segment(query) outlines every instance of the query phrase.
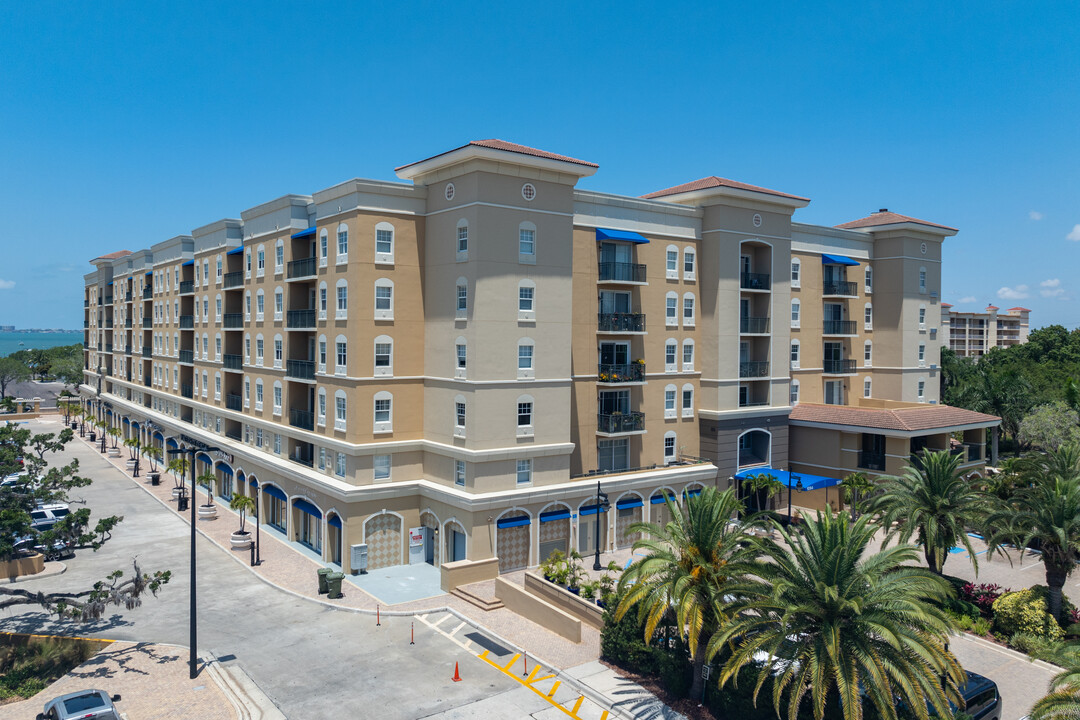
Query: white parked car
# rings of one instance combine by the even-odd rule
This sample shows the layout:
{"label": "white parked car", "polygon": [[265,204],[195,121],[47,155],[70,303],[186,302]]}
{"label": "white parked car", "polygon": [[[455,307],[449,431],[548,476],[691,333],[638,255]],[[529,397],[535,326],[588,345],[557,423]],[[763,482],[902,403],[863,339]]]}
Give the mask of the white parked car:
{"label": "white parked car", "polygon": [[37,714],[37,720],[71,720],[75,718],[90,720],[120,720],[120,715],[113,703],[121,701],[121,695],[110,696],[102,690],[86,690],[56,697],[45,704],[43,713]]}

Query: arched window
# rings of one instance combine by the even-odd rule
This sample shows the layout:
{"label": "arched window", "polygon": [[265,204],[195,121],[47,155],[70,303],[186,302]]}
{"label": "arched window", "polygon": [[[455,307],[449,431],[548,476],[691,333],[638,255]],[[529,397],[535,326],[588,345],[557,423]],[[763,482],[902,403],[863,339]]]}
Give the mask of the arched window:
{"label": "arched window", "polygon": [[866,294],[872,294],[873,290],[873,273],[871,265],[867,265],[865,268],[864,281],[865,286],[864,289]]}
{"label": "arched window", "polygon": [[347,341],[345,335],[338,335],[335,340],[335,375],[344,376],[347,374]]}
{"label": "arched window", "polygon": [[390,280],[386,278],[380,278],[375,281],[375,301],[374,320],[393,320],[393,297],[394,283]]}
{"label": "arched window", "polygon": [[375,228],[376,239],[375,240],[375,264],[394,264],[395,240],[395,233],[394,226],[387,222],[379,222]]}
{"label": "arched window", "polygon": [[216,284],[221,284],[223,280],[223,274],[222,257],[219,253],[216,258]]}
{"label": "arched window", "polygon": [[281,274],[284,270],[284,239],[278,239],[275,244],[275,251],[274,260],[275,274]]}
{"label": "arched window", "polygon": [[671,373],[677,372],[678,354],[678,341],[674,338],[668,338],[665,342],[664,372]]}
{"label": "arched window", "polygon": [[378,433],[385,433],[392,432],[392,394],[386,391],[379,391],[374,396],[374,401],[373,432]]}
{"label": "arched window", "polygon": [[791,341],[790,352],[790,365],[791,369],[798,369],[800,366],[800,342],[797,338]]}
{"label": "arched window", "polygon": [[790,403],[792,406],[797,405],[799,401],[800,381],[797,379],[792,379],[790,385]]}
{"label": "arched window", "polygon": [[222,336],[220,332],[215,335],[215,362],[222,362]]}
{"label": "arched window", "polygon": [[220,372],[215,372],[214,394],[214,398],[216,401],[220,401],[221,397],[222,377]]}
{"label": "arched window", "polygon": [[252,365],[251,356],[251,338],[250,333],[245,333],[244,338],[244,363],[248,365]]}
{"label": "arched window", "polygon": [[257,247],[256,258],[256,277],[263,277],[265,273],[265,246],[261,244]]}
{"label": "arched window", "polygon": [[691,383],[686,383],[682,386],[681,397],[681,414],[683,418],[692,418],[694,415],[694,387]]}
{"label": "arched window", "polygon": [[926,308],[925,304],[920,304],[918,312],[918,330],[926,330]]}
{"label": "arched window", "polygon": [[677,461],[677,437],[675,431],[667,431],[664,436],[664,465]]}
{"label": "arched window", "polygon": [[460,336],[455,340],[455,378],[465,378],[467,375],[467,342],[464,337]]}
{"label": "arched window", "polygon": [[256,314],[255,318],[256,322],[262,322],[264,319],[264,307],[265,303],[264,298],[264,292],[261,288],[256,291]]}
{"label": "arched window", "polygon": [[467,279],[463,277],[459,277],[456,282],[455,309],[455,315],[456,319],[462,320],[467,318],[468,310],[468,284]]}
{"label": "arched window", "polygon": [[245,291],[244,308],[244,322],[251,322],[252,298],[250,290],[247,291]]}
{"label": "arched window", "polygon": [[326,281],[320,281],[318,288],[317,303],[318,319],[324,321],[327,317],[328,296],[327,285]]}
{"label": "arched window", "polygon": [[919,367],[925,367],[926,363],[926,347],[925,343],[919,343],[918,348],[918,363]]}
{"label": "arched window", "polygon": [[684,339],[682,346],[682,372],[694,372],[694,349],[695,347],[693,339]]}
{"label": "arched window", "polygon": [[255,364],[261,367],[264,363],[264,340],[261,333],[256,335],[255,360]]}
{"label": "arched window", "polygon": [[319,237],[319,261],[320,267],[326,267],[328,260],[328,231],[324,228],[320,230]]}
{"label": "arched window", "polygon": [[694,293],[685,293],[683,297],[683,327],[694,327],[696,315],[695,298]]}
{"label": "arched window", "polygon": [[666,260],[665,269],[666,279],[678,279],[678,262],[679,250],[677,246],[669,244],[666,248]]}
{"label": "arched window", "polygon": [[864,304],[864,331],[872,331],[873,327],[873,314],[872,303],[868,302]]}
{"label": "arched window", "polygon": [[455,437],[466,437],[466,401],[464,395],[459,394],[454,397],[454,429],[453,433]]}
{"label": "arched window", "polygon": [[800,328],[800,313],[801,307],[799,299],[791,299],[791,328]]}
{"label": "arched window", "polygon": [[530,338],[521,338],[518,342],[518,368],[517,375],[518,379],[535,379],[535,374],[534,360],[535,342]]}
{"label": "arched window", "polygon": [[692,247],[686,247],[683,251],[683,281],[696,281],[696,250]]}
{"label": "arched window", "polygon": [[244,380],[244,396],[243,400],[244,408],[250,407],[251,397],[251,388],[250,379],[245,377]]}
{"label": "arched window", "polygon": [[316,421],[319,426],[326,426],[327,401],[326,388],[319,388],[317,398],[317,404]]}
{"label": "arched window", "polygon": [[245,278],[251,279],[252,263],[252,251],[250,247],[245,250]]}
{"label": "arched window", "polygon": [[[205,361],[209,361],[209,338],[208,334],[204,333],[201,339],[201,359]],[[198,343],[198,340],[195,341]]]}
{"label": "arched window", "polygon": [[274,321],[281,321],[283,318],[284,309],[283,294],[283,289],[280,287],[275,287],[274,292]]}
{"label": "arched window", "polygon": [[872,367],[872,341],[866,340],[864,343],[864,367]]}
{"label": "arched window", "polygon": [[210,280],[209,263],[209,259],[203,259],[202,266],[203,272],[203,276],[202,283],[205,288],[209,284]]}
{"label": "arched window", "polygon": [[865,377],[863,380],[863,398],[872,398],[872,379],[869,377]]}
{"label": "arched window", "polygon": [[534,398],[530,395],[522,395],[517,398],[516,407],[516,433],[517,437],[530,437],[534,435]]}
{"label": "arched window", "polygon": [[801,288],[801,260],[795,257],[792,257],[791,262],[791,288]]}
{"label": "arched window", "polygon": [[335,391],[335,401],[334,428],[337,432],[346,430],[347,406],[346,394],[344,390],[339,389]]}
{"label": "arched window", "polygon": [[677,387],[673,384],[667,384],[664,390],[664,419],[673,419],[677,417]]}
{"label": "arched window", "polygon": [[458,262],[467,261],[468,257],[469,229],[467,220],[463,218],[457,222],[456,233],[456,259]]}
{"label": "arched window", "polygon": [[278,334],[274,336],[274,344],[273,348],[274,352],[274,361],[273,366],[276,368],[281,368],[284,366],[283,351],[283,339],[282,335]]}
{"label": "arched window", "polygon": [[327,364],[327,339],[325,335],[320,335],[318,341],[318,355],[317,360],[319,373],[325,373]]}
{"label": "arched window", "polygon": [[283,390],[281,381],[275,380],[273,384],[273,415],[280,415],[282,406],[282,396]]}
{"label": "arched window", "polygon": [[209,311],[209,296],[203,296],[202,301],[202,322],[204,323],[208,322],[210,318]]}
{"label": "arched window", "polygon": [[340,320],[347,319],[348,297],[347,280],[343,279],[336,280],[335,301],[335,319]]}
{"label": "arched window", "polygon": [[215,299],[215,311],[214,322],[221,322],[222,308],[222,296],[218,294]]}
{"label": "arched window", "polygon": [[536,260],[536,254],[537,230],[535,224],[527,221],[519,224],[519,263],[535,264]]}
{"label": "arched window", "polygon": [[677,327],[678,323],[678,294],[673,291],[666,293],[665,300],[665,325],[668,327]]}
{"label": "arched window", "polygon": [[341,264],[348,262],[348,252],[349,230],[347,224],[343,222],[338,225],[336,236],[337,240],[336,263]]}
{"label": "arched window", "polygon": [[202,397],[206,398],[208,395],[209,377],[207,371],[202,371],[202,384],[201,391]]}
{"label": "arched window", "polygon": [[518,290],[518,321],[535,321],[535,291],[536,285],[534,281],[527,279],[519,281]]}
{"label": "arched window", "polygon": [[375,338],[374,345],[374,376],[378,377],[393,376],[393,341],[389,336],[381,335]]}

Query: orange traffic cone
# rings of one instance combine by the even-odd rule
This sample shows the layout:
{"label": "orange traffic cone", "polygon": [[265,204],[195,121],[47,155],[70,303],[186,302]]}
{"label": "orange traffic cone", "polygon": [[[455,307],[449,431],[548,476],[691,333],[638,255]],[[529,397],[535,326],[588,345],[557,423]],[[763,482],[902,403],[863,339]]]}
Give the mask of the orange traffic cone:
{"label": "orange traffic cone", "polygon": [[457,662],[455,662],[455,671],[454,675],[452,679],[453,682],[461,682],[462,678],[460,676]]}

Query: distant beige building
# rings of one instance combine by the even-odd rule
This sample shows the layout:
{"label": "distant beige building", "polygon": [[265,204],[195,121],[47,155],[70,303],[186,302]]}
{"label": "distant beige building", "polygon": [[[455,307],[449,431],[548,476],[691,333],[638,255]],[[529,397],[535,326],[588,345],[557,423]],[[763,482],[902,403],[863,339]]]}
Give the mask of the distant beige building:
{"label": "distant beige building", "polygon": [[[369,569],[417,561],[442,566],[446,583],[536,565],[553,550],[628,547],[632,521],[666,522],[665,495],[677,500],[706,486],[728,487],[740,472],[794,470],[835,480],[856,469],[882,473],[923,447],[950,447],[950,433],[963,434],[966,467],[981,469],[986,430],[998,419],[938,406],[940,246],[952,228],[884,211],[833,228],[792,222],[806,198],[713,176],[636,198],[575,188],[578,180],[598,171],[593,163],[505,142],[477,141],[396,170],[405,183],[355,179],[309,195],[287,195],[138,251],[103,254],[85,279],[85,398],[101,416],[147,445],[220,447],[198,455],[198,471],[216,474],[216,493],[256,495],[263,524],[351,571],[350,545],[366,545]],[[921,418],[915,424],[885,427],[880,417],[887,408]],[[815,416],[816,408],[849,408],[856,414]],[[597,481],[610,499],[610,509],[596,508]]]}
{"label": "distant beige building", "polygon": [[941,322],[949,338],[949,346],[959,357],[979,358],[994,347],[1009,347],[1027,342],[1029,334],[1029,308],[1015,307],[1002,312],[998,307],[991,305],[981,312],[965,312],[953,310],[950,303],[941,303]]}

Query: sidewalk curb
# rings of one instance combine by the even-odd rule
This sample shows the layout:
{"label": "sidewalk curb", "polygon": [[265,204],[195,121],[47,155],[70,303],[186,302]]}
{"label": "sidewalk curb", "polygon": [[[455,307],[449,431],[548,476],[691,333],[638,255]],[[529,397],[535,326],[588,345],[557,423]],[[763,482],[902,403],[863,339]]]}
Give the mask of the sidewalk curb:
{"label": "sidewalk curb", "polygon": [[[32,575],[25,575],[7,579],[6,582],[0,584],[12,584],[51,577],[66,573],[67,567],[65,563],[57,561],[48,564],[55,566],[51,569],[44,570],[40,573]],[[59,568],[54,567],[59,564]]]}
{"label": "sidewalk curb", "polygon": [[209,650],[203,650],[198,653],[204,658],[205,668],[233,705],[239,720],[286,720],[286,717],[239,665],[227,666],[221,664],[216,652]]}
{"label": "sidewalk curb", "polygon": [[1026,654],[999,644],[990,641],[983,638],[967,632],[958,633],[958,635],[986,649],[994,650],[1018,660],[1025,661],[1036,666],[1057,674],[1063,671],[1063,668],[1039,659],[1034,658]]}

